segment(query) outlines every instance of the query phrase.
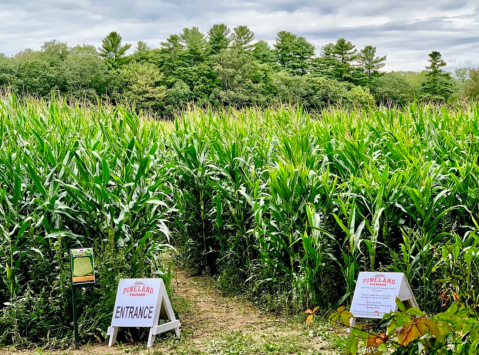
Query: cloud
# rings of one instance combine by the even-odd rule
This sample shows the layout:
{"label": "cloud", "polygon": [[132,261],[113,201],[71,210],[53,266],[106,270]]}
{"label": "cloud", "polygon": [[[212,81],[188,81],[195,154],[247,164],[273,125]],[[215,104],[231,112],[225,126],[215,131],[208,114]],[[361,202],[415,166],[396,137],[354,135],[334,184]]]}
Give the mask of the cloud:
{"label": "cloud", "polygon": [[225,23],[231,27],[245,24],[255,32],[256,39],[263,39],[273,45],[277,31],[285,30],[304,36],[314,44],[318,53],[323,45],[343,37],[352,41],[359,48],[369,45],[377,46],[379,55],[388,55],[386,70],[422,70],[427,64],[427,54],[433,50],[441,52],[450,69],[462,66],[479,66],[479,37],[479,17],[478,6],[474,0],[451,1],[447,0],[406,0],[395,2],[383,0],[372,0],[361,2],[350,0],[257,0],[105,0],[101,1],[85,0],[0,0],[0,52],[11,55],[26,48],[39,49],[44,42],[54,39],[67,42],[70,46],[86,43],[100,46],[102,38],[112,31],[118,31],[126,42],[133,43],[140,40],[146,41],[151,47],[156,47],[171,34],[179,33],[183,28],[197,26],[205,33],[214,23]]}

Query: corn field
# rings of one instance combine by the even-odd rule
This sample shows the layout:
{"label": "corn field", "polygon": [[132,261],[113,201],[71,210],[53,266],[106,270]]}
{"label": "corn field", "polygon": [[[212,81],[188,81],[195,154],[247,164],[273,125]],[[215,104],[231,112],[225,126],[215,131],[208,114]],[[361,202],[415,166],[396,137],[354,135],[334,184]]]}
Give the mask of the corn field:
{"label": "corn field", "polygon": [[84,108],[54,97],[51,101],[19,100],[11,94],[0,100],[0,305],[0,343],[46,342],[56,346],[71,336],[71,314],[68,248],[94,246],[99,285],[80,294],[80,333],[83,340],[103,339],[111,318],[117,282],[120,277],[163,277],[168,285],[171,278],[171,260],[194,273],[209,272],[224,291],[246,294],[264,309],[295,312],[309,306],[320,306],[325,312],[338,305],[350,302],[359,271],[404,271],[422,310],[439,311],[453,292],[472,305],[479,303],[475,290],[479,283],[477,278],[478,178],[479,107],[446,108],[414,105],[403,109],[375,109],[360,111],[330,110],[312,114],[290,107],[255,110],[212,112],[193,109],[170,123],[140,118],[128,109],[102,106]]}

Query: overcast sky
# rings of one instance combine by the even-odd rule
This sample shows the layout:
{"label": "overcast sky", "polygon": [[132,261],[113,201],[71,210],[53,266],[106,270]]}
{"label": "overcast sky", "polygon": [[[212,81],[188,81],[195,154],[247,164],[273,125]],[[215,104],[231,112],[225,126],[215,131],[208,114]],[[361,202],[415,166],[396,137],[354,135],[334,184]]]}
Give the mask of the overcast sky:
{"label": "overcast sky", "polygon": [[351,41],[359,48],[369,45],[377,46],[379,55],[388,55],[386,70],[422,70],[427,64],[427,54],[433,50],[439,50],[448,64],[448,68],[479,66],[479,2],[475,0],[367,0],[363,1],[351,0],[237,0],[228,1],[216,0],[51,0],[0,0],[0,53],[11,55],[25,48],[39,49],[44,42],[54,39],[67,42],[71,46],[84,43],[99,46],[102,40],[110,31],[118,31],[126,42],[133,43],[143,39],[152,47],[159,47],[159,43],[171,34],[181,32],[182,28],[197,26],[205,33],[214,23],[224,23],[232,28],[239,25],[247,25],[255,34],[255,38],[265,40],[272,44],[278,31],[285,30],[304,36],[315,45],[317,53],[325,43],[344,37]]}

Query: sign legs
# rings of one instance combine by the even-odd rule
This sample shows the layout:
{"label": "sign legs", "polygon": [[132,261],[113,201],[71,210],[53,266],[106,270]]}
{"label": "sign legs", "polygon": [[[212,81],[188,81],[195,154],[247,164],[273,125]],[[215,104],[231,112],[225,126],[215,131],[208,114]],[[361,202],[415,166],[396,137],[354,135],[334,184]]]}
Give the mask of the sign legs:
{"label": "sign legs", "polygon": [[180,332],[179,329],[180,325],[181,325],[179,320],[174,320],[167,323],[157,326],[150,328],[150,333],[148,343],[148,347],[151,347],[155,341],[156,335],[174,329],[177,336],[179,336]]}
{"label": "sign legs", "polygon": [[115,345],[118,332],[118,327],[114,327],[110,326],[108,329],[107,334],[110,338],[109,339],[109,346]]}
{"label": "sign legs", "polygon": [[356,318],[354,317],[350,317],[349,328],[349,329],[345,332],[350,333],[355,326],[356,324]]}

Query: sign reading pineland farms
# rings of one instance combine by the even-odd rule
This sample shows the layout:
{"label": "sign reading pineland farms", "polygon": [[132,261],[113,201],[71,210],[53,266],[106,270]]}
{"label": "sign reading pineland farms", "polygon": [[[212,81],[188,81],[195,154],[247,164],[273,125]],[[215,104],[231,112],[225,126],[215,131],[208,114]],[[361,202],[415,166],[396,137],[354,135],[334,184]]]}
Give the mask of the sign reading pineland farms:
{"label": "sign reading pineland farms", "polygon": [[[401,273],[392,272],[388,273],[374,272],[360,272],[358,277],[350,311],[356,318],[382,318],[384,314],[392,311],[396,311],[397,306],[395,302],[397,296],[406,306],[418,308],[416,301],[405,275]],[[353,326],[355,322],[353,318],[351,325]]]}
{"label": "sign reading pineland farms", "polygon": [[[179,336],[179,332],[180,322],[176,319],[162,279],[122,279],[119,283],[111,325],[108,329],[108,334],[110,338],[109,346],[112,346],[116,341],[117,332],[119,327],[150,327],[150,334],[148,343],[148,347],[152,346],[156,335],[166,331],[174,329],[177,336]],[[163,310],[170,322],[158,325],[161,310]]]}

